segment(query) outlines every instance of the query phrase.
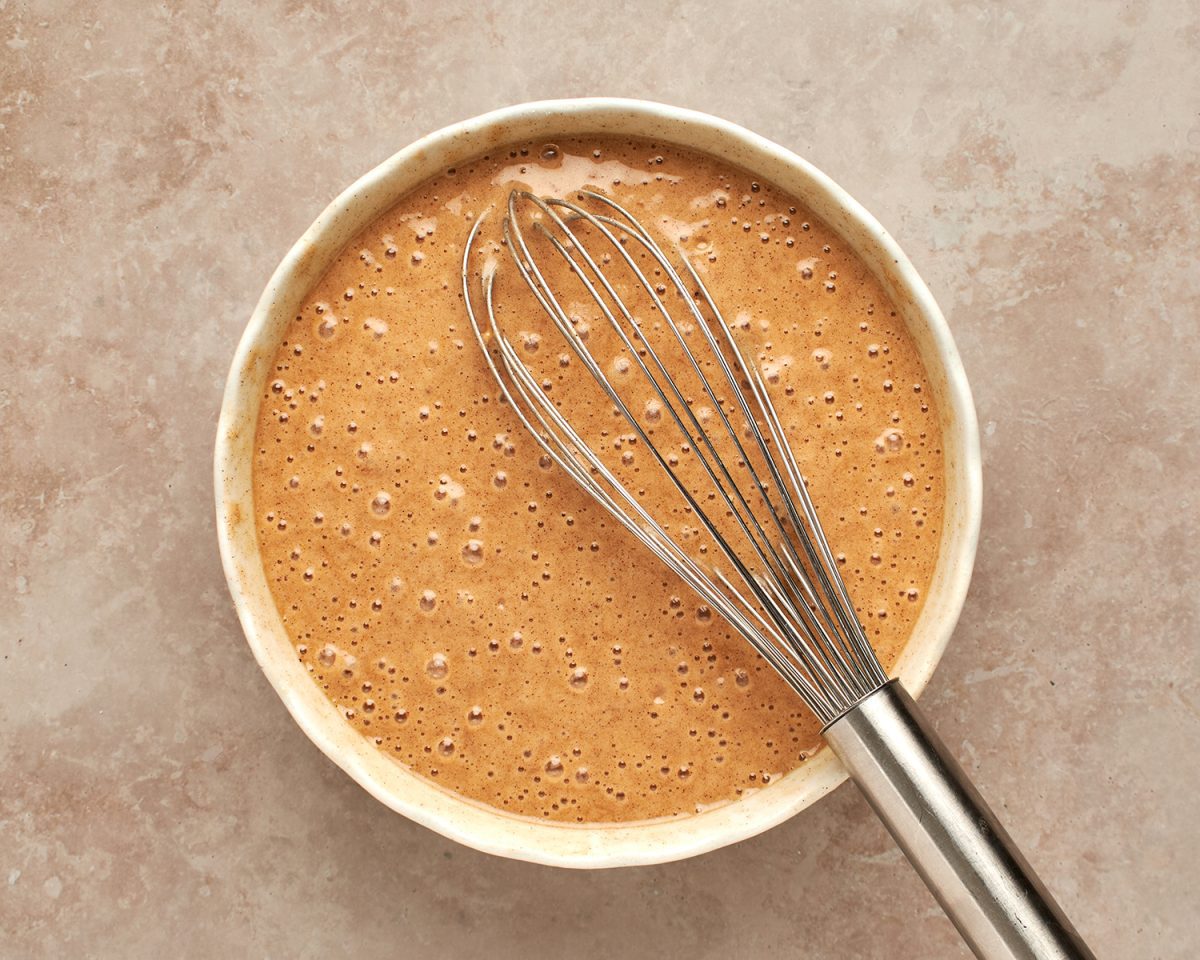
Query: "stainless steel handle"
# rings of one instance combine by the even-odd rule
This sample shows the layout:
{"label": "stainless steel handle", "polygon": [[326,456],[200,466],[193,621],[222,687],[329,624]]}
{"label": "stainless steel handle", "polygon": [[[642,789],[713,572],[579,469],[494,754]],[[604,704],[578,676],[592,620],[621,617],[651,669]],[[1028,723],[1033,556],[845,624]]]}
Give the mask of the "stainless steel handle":
{"label": "stainless steel handle", "polygon": [[825,729],[823,734],[867,799],[977,957],[983,960],[1096,960],[998,822],[996,818],[901,685],[895,679],[865,699]]}

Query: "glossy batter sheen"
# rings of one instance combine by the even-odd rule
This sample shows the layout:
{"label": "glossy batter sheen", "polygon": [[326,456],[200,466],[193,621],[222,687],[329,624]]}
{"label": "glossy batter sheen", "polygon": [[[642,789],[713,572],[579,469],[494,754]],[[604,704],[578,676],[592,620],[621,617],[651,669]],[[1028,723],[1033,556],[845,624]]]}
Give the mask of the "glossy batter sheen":
{"label": "glossy batter sheen", "polygon": [[[429,181],[355,239],[307,299],[279,351],[259,417],[254,485],[258,530],[267,578],[301,661],[348,721],[391,757],[444,788],[513,814],[573,823],[626,821],[686,815],[769,785],[802,763],[819,745],[817,722],[754,652],[544,458],[497,393],[467,324],[458,278],[465,239],[475,216],[519,185],[561,196],[586,184],[605,191],[682,244],[763,369],[864,623],[886,667],[902,647],[921,608],[935,562],[944,509],[939,423],[916,351],[878,284],[836,235],[778,189],[716,159],[649,142],[595,139],[508,147]],[[577,415],[584,431],[622,440],[610,404]],[[540,364],[563,353],[562,341],[529,332],[523,342]],[[667,495],[666,479],[653,466],[637,474],[645,503]],[[505,265],[494,244],[484,244],[476,270],[490,256]],[[635,471],[639,450],[626,443],[624,465]],[[556,378],[583,375],[566,361]]]}

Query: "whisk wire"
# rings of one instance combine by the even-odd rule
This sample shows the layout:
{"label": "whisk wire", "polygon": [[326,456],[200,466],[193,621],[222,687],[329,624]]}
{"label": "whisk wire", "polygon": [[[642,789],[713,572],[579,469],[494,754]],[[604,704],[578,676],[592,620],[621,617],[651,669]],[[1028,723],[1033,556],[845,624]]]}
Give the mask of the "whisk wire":
{"label": "whisk wire", "polygon": [[[641,326],[607,277],[569,226],[552,207],[566,208],[574,218],[593,224],[621,256],[668,325],[706,393],[718,409],[722,424],[765,499],[786,548],[792,548],[763,484],[729,420],[716,393],[671,314],[642,269],[604,223],[614,224],[644,244],[649,239],[608,218],[599,218],[569,201],[529,199],[560,227],[643,345],[639,350],[570,250],[538,221],[534,225],[578,278],[668,409],[676,425],[686,440],[698,440],[697,457],[769,576],[776,596],[784,594],[783,586],[795,587],[799,581],[778,574],[786,568],[706,431],[648,339],[641,333]],[[670,478],[725,555],[764,606],[769,606],[774,599],[763,592],[762,577],[751,573],[668,462],[637,418],[632,414],[569,321],[530,253],[513,209],[517,195],[511,198],[506,234],[521,250],[518,266],[526,283],[541,286],[542,302],[550,302],[552,318],[603,391],[614,403]],[[808,606],[790,596],[784,608],[793,615],[781,621],[790,643],[824,684],[837,687],[844,698],[853,694],[843,675],[849,668],[821,624],[812,617]],[[658,250],[648,249],[670,274],[679,294],[691,307],[714,352],[719,350],[701,314],[696,311],[686,288]],[[640,354],[646,352],[693,426],[694,433],[687,431],[674,404]],[[822,644],[812,645],[796,634],[797,620],[821,635]],[[821,656],[812,658],[810,646]],[[835,663],[825,653],[833,650]]]}
{"label": "whisk wire", "polygon": [[[639,350],[566,246],[540,224],[535,224],[579,279],[650,383],[680,432],[697,447],[698,458],[743,529],[743,533],[753,541],[755,535],[768,543],[757,519],[680,389],[675,378],[671,377],[649,340],[641,335],[641,326],[607,278],[564,221],[538,198],[533,201],[544,208],[562,228],[643,344]],[[564,206],[580,218],[592,222],[622,256],[639,281],[650,293],[655,308],[664,318],[683,347],[693,369],[716,407],[721,406],[662,301],[634,260],[604,224],[607,219],[590,216],[580,208],[563,201],[554,201],[553,206]],[[618,396],[572,329],[569,337],[577,353],[586,352],[588,370],[611,398]],[[642,357],[645,352],[690,421],[691,429],[685,426],[673,401]],[[644,442],[658,450],[636,419],[618,398],[618,406]],[[679,481],[668,463],[662,462],[661,466],[669,472],[677,487],[697,510],[687,487]],[[570,329],[569,323],[564,324],[565,315],[556,310],[553,317],[560,330]],[[720,416],[736,443],[736,436],[721,409]],[[706,448],[721,476],[717,475],[700,445]],[[747,527],[746,517],[756,529],[753,535]],[[518,233],[523,252],[529,250]],[[738,503],[733,503],[729,490]]]}
{"label": "whisk wire", "polygon": [[[723,417],[727,429],[734,440],[743,459],[749,464],[751,475],[779,530],[792,577],[782,576],[782,583],[802,588],[806,603],[792,604],[792,611],[807,620],[810,609],[819,611],[825,624],[813,623],[823,642],[818,649],[832,652],[837,666],[845,670],[852,670],[860,680],[870,682],[862,673],[855,658],[842,639],[829,614],[827,605],[819,602],[806,575],[802,572],[800,559],[784,529],[776,507],[727,419]],[[794,503],[787,495],[783,479],[742,390],[719,345],[706,324],[702,324],[701,329],[731,388],[776,487],[780,491],[791,523],[807,555],[810,567],[817,572],[822,587],[828,586],[822,567],[814,553],[809,535],[797,515]],[[756,382],[763,389],[754,391],[761,413],[772,415],[767,420],[777,447],[794,466],[794,460],[758,372],[743,356],[732,331],[699,275],[688,259],[679,254],[703,300],[712,313],[739,368],[753,388]],[[678,286],[680,281],[669,263],[662,259],[663,265]],[[828,562],[834,570],[836,579],[840,583],[833,557],[829,554]],[[813,515],[808,517],[811,526],[821,533]],[[846,618],[839,616],[843,629],[847,629]],[[841,656],[843,652],[850,656],[848,661]],[[627,212],[622,210],[625,216],[635,223]],[[642,230],[643,238],[649,239]],[[684,350],[691,350],[684,344]],[[779,559],[773,552],[773,559]]]}
{"label": "whisk wire", "polygon": [[[602,195],[580,190],[580,196],[603,205],[614,214],[595,213],[573,202],[513,191],[502,227],[503,240],[523,281],[590,375],[674,486],[745,588],[741,589],[717,567],[702,567],[637,499],[555,405],[501,329],[494,308],[495,267],[485,270],[482,280],[488,327],[480,323],[471,297],[470,258],[484,216],[472,227],[463,261],[463,293],[472,327],[493,376],[524,426],[552,460],[734,627],[807,702],[822,721],[828,724],[887,681],[858,622],[799,469],[760,373],[746,358],[693,264],[678,250],[689,284],[646,230],[627,210]],[[518,216],[520,203],[530,203],[542,213],[532,226],[580,284],[632,359],[713,486],[708,498],[721,504],[749,546],[755,569],[727,538],[622,395],[607,376],[537,261]],[[575,228],[584,224],[615,252],[681,349],[686,367],[712,405],[739,470],[744,470],[767,515],[761,519],[674,376],[647,335],[646,322],[638,318]],[[668,289],[651,281],[625,243],[630,238],[645,252],[686,308],[691,328],[700,332],[710,364],[714,361],[731,393],[730,409],[738,411],[767,474],[762,474],[730,418],[727,405],[664,299]]]}
{"label": "whisk wire", "polygon": [[[467,307],[477,339],[485,351],[488,366],[523,424],[546,453],[643,544],[725,617],[808,702],[820,704],[828,711],[825,699],[780,651],[785,642],[772,624],[739,596],[740,607],[713,590],[699,566],[675,544],[662,527],[620,483],[554,407],[540,401],[541,392],[509,341],[501,334],[496,324],[492,302],[492,277],[485,279],[485,294],[493,338],[498,344],[505,370],[512,379],[513,389],[506,384],[491,356],[486,354],[486,345],[469,300]],[[639,526],[579,462],[577,457],[584,457],[592,471],[604,478],[642,520],[646,527]],[[510,391],[514,389],[540,424],[541,432],[534,427]],[[560,430],[567,436],[565,442],[555,430]],[[763,641],[760,630],[773,642]]]}
{"label": "whisk wire", "polygon": [[[886,680],[855,619],[845,615],[850,602],[805,487],[758,369],[746,362],[729,326],[691,261],[680,253],[680,258],[703,301],[712,314],[739,368],[743,371],[785,463],[804,510],[808,528],[816,534],[812,538],[797,514],[793,499],[783,496],[791,523],[826,596],[832,595],[826,569],[831,570],[841,603],[822,604],[817,601],[806,576],[800,571],[800,562],[781,525],[772,500],[683,337],[668,316],[673,332],[718,410],[728,432],[779,529],[792,576],[781,578],[784,584],[803,587],[808,604],[822,613],[828,632],[817,625],[822,640],[835,655],[838,667],[854,671],[862,682],[873,684]],[[778,490],[787,490],[744,393],[719,344],[689,297],[676,271],[635,218],[615,201],[589,190],[580,193],[619,212],[625,220],[618,225],[633,233],[660,265],[691,308],[712,353],[723,372]],[[829,617],[830,605],[851,642],[847,644]],[[863,671],[860,661],[865,649],[870,670]],[[792,606],[794,612],[808,614],[806,605]],[[817,558],[812,540],[816,539],[824,564]],[[578,210],[577,206],[562,201],[563,205]],[[778,555],[771,551],[771,559],[778,562]]]}
{"label": "whisk wire", "polygon": [[[798,465],[789,445],[783,441],[778,446],[796,498],[787,500],[790,509],[794,511],[796,500],[801,504],[808,530],[796,520],[792,521],[800,532],[802,542],[825,595],[830,597],[836,589],[836,599],[830,604],[844,632],[838,636],[845,637],[852,648],[855,662],[866,675],[864,679],[869,683],[884,683],[887,679],[859,622],[853,614],[853,606],[824,531],[817,518],[815,509]],[[760,372],[755,368],[750,380],[756,399],[773,435],[780,438],[784,436],[777,412],[770,402]],[[813,554],[820,552],[820,560]]]}
{"label": "whisk wire", "polygon": [[[885,680],[881,669],[864,671],[851,645],[847,645],[830,618],[827,608],[832,605],[841,613],[841,605],[818,603],[807,578],[799,573],[800,562],[784,529],[767,486],[760,477],[716,394],[687,341],[644,274],[624,249],[618,248],[662,313],[691,367],[718,412],[724,427],[775,522],[788,563],[784,565],[770,544],[735,483],[725,470],[724,475],[753,519],[756,532],[764,541],[755,545],[761,558],[772,573],[775,586],[803,587],[806,602],[796,603],[797,598],[792,590],[775,590],[777,597],[821,635],[820,651],[831,651],[835,678],[841,676],[839,671],[852,670],[861,682],[874,685]],[[549,201],[552,205],[565,207],[581,218],[614,224],[634,236],[657,262],[691,310],[697,325],[731,389],[777,489],[785,492],[786,487],[746,398],[720,346],[675,269],[632,215],[613,200],[590,191],[581,191],[582,195],[610,207],[624,217],[623,221],[589,214],[577,205],[564,201]],[[691,262],[680,253],[681,259],[700,295],[711,312],[740,368],[752,382],[757,379],[762,392],[754,391],[761,413],[774,413],[757,370],[745,360],[729,326]],[[785,494],[784,499],[793,528],[798,532],[812,569],[816,571],[827,597],[829,584],[793,502]],[[769,422],[777,447],[794,467],[794,459],[776,419]],[[838,616],[842,629],[853,636],[862,634],[853,618]],[[817,530],[821,544],[825,541],[813,514],[808,513],[809,526]],[[646,345],[660,371],[669,377],[648,341]],[[811,622],[809,609],[819,610],[825,623]],[[834,559],[826,544],[824,553],[827,564],[836,571]],[[707,440],[707,435],[693,417],[692,421],[698,432]],[[778,577],[777,570],[791,570],[792,576]],[[606,239],[617,245],[610,232],[605,230]],[[811,502],[805,489],[803,495],[811,512]],[[849,604],[843,587],[839,598]],[[878,666],[872,654],[868,662]],[[835,583],[842,583],[835,571]]]}

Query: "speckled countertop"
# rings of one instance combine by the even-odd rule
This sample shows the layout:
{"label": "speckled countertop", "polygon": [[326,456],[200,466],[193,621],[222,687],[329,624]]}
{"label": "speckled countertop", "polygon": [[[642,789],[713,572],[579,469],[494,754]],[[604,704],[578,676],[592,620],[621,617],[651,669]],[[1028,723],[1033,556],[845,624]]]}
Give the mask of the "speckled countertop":
{"label": "speckled countertop", "polygon": [[267,686],[241,637],[216,556],[210,473],[216,409],[236,339],[271,269],[323,205],[348,182],[421,133],[500,105],[552,96],[615,94],[664,100],[726,116],[791,147],[835,177],[897,235],[947,312],[976,394],[985,454],[985,516],[975,578],[959,631],[926,696],[929,712],[1102,958],[1192,958],[1199,953],[1200,690],[1197,681],[1200,271],[1200,8],[1193,2],[775,4],[444,4],[291,2],[0,1],[0,956],[104,958],[414,956],[701,958],[959,958],[967,951],[850,786],[775,830],[732,848],[672,865],[585,875],[482,856],[407,822],[371,799],[310,745]]}

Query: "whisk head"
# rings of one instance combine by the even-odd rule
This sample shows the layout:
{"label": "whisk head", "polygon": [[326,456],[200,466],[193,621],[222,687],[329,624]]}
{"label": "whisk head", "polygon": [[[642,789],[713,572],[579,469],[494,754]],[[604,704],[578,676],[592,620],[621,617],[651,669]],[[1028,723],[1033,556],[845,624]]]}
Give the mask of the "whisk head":
{"label": "whisk head", "polygon": [[[745,354],[698,272],[681,250],[670,256],[632,214],[608,197],[587,190],[576,193],[580,202],[512,191],[502,225],[503,248],[540,310],[590,376],[593,400],[610,405],[632,430],[624,439],[644,450],[669,479],[680,508],[667,514],[648,507],[636,473],[606,461],[613,443],[582,434],[565,393],[530,368],[497,319],[496,260],[485,265],[477,288],[472,281],[471,260],[487,213],[474,224],[463,258],[463,293],[473,331],[505,399],[547,456],[744,637],[803,699],[824,724],[829,724],[888,681],[857,617],[763,376]],[[584,310],[599,321],[593,329],[581,316]]]}

